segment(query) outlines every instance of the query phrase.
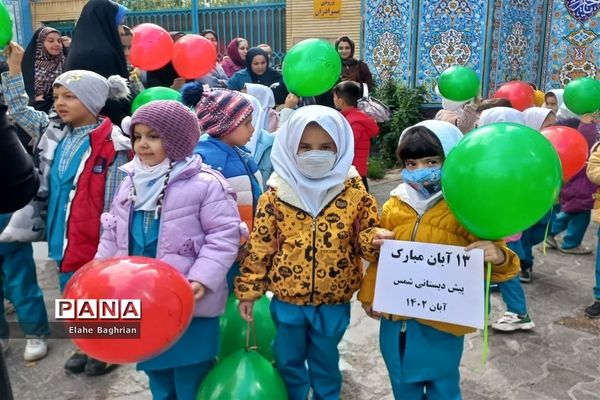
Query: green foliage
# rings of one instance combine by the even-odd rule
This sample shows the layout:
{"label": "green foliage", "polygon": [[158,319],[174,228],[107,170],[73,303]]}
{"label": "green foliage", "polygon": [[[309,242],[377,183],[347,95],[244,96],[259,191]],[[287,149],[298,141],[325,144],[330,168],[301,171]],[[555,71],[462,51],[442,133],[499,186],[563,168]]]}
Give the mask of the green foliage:
{"label": "green foliage", "polygon": [[385,176],[386,172],[385,164],[381,158],[369,158],[368,167],[368,172],[367,176],[371,179],[381,179]]}
{"label": "green foliage", "polygon": [[[117,0],[117,2],[127,7],[131,11],[144,11],[153,10],[176,9],[191,9],[193,0]],[[270,3],[277,3],[277,0],[198,0],[197,3],[199,8],[205,8],[225,6],[247,5],[251,4]]]}
{"label": "green foliage", "polygon": [[401,132],[405,129],[421,121],[423,118],[421,114],[421,107],[425,103],[427,92],[424,87],[410,88],[394,80],[389,80],[384,82],[378,87],[373,95],[389,107],[392,112],[392,118],[389,122],[380,125],[380,135],[375,139],[374,146],[380,150],[381,158],[385,167],[390,168],[396,165],[396,158],[395,154]]}

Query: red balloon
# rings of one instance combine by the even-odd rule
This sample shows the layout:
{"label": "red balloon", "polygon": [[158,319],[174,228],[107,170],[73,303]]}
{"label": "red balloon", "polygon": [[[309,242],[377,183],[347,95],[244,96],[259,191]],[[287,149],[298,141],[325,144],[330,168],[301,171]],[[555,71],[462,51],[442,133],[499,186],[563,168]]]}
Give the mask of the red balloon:
{"label": "red balloon", "polygon": [[[84,337],[76,334],[71,337],[75,345],[89,356],[109,363],[120,364],[139,362],[153,357],[164,351],[177,341],[185,331],[191,321],[195,303],[192,288],[182,273],[170,265],[156,259],[132,256],[92,261],[83,266],[70,280],[65,289],[64,299],[139,299],[141,307],[141,320],[123,319],[115,319],[107,322],[113,324],[139,322],[139,338]],[[73,322],[79,324],[87,321],[80,319],[66,321],[67,328]],[[93,322],[107,323],[104,319]]]}
{"label": "red balloon", "polygon": [[541,132],[552,144],[556,150],[562,163],[563,177],[563,182],[566,182],[574,176],[584,168],[588,157],[588,143],[584,136],[577,130],[569,127],[561,126],[551,126],[541,130]]}
{"label": "red balloon", "polygon": [[172,62],[175,69],[179,76],[189,79],[194,79],[201,78],[213,69],[216,63],[217,55],[215,46],[207,39],[198,35],[186,35],[180,39],[175,43]]}
{"label": "red balloon", "polygon": [[173,54],[174,43],[169,33],[164,29],[157,25],[149,23],[145,23],[139,25],[132,29],[133,33],[130,55],[130,61],[132,65],[147,71],[152,71],[162,68],[170,62]]}
{"label": "red balloon", "polygon": [[527,83],[520,81],[511,81],[501,86],[496,92],[494,96],[496,98],[505,98],[510,100],[513,108],[522,111],[535,105],[535,96],[533,88]]}

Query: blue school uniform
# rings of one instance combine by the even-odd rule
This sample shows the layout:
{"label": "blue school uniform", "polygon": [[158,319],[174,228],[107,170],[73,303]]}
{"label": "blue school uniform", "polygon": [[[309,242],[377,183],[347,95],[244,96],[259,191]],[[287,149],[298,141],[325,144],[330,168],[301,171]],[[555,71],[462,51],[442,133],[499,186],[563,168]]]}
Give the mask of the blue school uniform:
{"label": "blue school uniform", "polygon": [[396,321],[381,318],[380,329],[380,348],[389,373],[395,400],[421,400],[427,392],[426,400],[461,400],[459,367],[464,345],[464,336],[455,336],[422,324],[416,320]]}
{"label": "blue school uniform", "polygon": [[[154,400],[180,399],[185,400],[194,399],[202,381],[214,364],[219,345],[219,318],[196,318],[192,319],[191,323],[180,339],[164,352],[150,359],[137,364],[137,369],[143,371],[148,375],[150,389]],[[155,219],[153,211],[136,211],[133,216],[130,239],[130,255],[150,257],[155,258],[157,249],[159,232],[159,219]]]}
{"label": "blue school uniform", "polygon": [[271,302],[270,308],[273,320],[277,329],[273,345],[273,352],[278,370],[286,384],[289,400],[307,400],[310,388],[313,387],[313,400],[339,400],[342,378],[339,368],[339,355],[338,346],[349,324],[350,318],[350,303],[313,306],[308,305],[304,306],[296,305],[281,301],[274,297]]}

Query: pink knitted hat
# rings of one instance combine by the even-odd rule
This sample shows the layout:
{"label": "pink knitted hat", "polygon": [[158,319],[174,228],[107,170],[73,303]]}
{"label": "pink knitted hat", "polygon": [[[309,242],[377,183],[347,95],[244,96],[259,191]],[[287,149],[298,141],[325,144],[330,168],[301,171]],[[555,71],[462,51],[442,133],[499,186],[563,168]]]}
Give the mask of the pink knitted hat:
{"label": "pink knitted hat", "polygon": [[[149,103],[141,107],[133,114],[131,122],[131,132],[136,124],[142,124],[147,126],[159,134],[164,148],[168,157],[172,161],[179,161],[192,154],[193,150],[199,139],[200,135],[197,118],[192,111],[182,104],[176,101],[168,100],[157,100]],[[131,136],[132,146],[135,139],[133,133]]]}
{"label": "pink knitted hat", "polygon": [[241,93],[223,89],[221,90],[213,90],[205,92],[196,106],[196,110],[201,130],[211,136],[217,138],[225,136],[232,132],[244,122],[252,113],[253,109],[250,103]]}

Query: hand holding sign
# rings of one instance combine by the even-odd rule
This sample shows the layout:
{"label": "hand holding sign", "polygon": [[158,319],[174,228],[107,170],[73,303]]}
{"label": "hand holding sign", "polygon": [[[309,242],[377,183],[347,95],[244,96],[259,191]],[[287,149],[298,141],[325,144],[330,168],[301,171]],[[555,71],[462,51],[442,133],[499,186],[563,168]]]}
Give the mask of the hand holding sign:
{"label": "hand holding sign", "polygon": [[374,235],[373,239],[372,244],[375,247],[380,247],[383,243],[384,240],[392,240],[396,237],[395,236],[394,232],[384,229],[378,229]]}

